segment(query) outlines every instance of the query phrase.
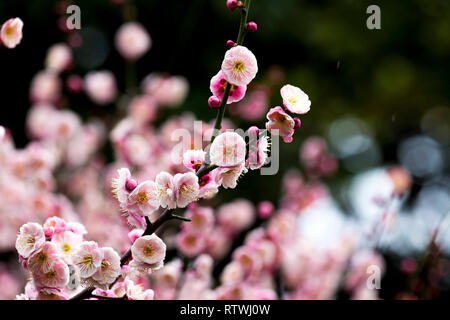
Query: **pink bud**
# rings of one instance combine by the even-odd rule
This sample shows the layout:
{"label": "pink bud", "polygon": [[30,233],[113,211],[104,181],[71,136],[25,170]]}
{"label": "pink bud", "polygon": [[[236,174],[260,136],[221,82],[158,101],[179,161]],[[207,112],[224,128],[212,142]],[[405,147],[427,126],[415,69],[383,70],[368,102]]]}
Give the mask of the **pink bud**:
{"label": "pink bud", "polygon": [[132,191],[137,187],[137,181],[133,179],[129,179],[128,181],[127,179],[125,186],[127,190],[131,192]]}
{"label": "pink bud", "polygon": [[227,0],[226,5],[229,10],[233,10],[237,8],[238,6],[238,1],[236,0]]}
{"label": "pink bud", "polygon": [[208,100],[208,105],[212,108],[218,108],[220,104],[220,99],[214,96],[211,96]]}
{"label": "pink bud", "polygon": [[259,128],[255,126],[251,126],[248,130],[248,134],[251,138],[254,137],[258,137],[259,133]]}
{"label": "pink bud", "polygon": [[226,44],[227,49],[230,49],[234,47],[235,45],[236,47],[236,43],[231,40],[228,40]]}
{"label": "pink bud", "polygon": [[248,31],[251,32],[256,32],[257,30],[257,24],[254,22],[250,22],[246,24],[248,25],[246,26]]}
{"label": "pink bud", "polygon": [[300,128],[301,124],[301,120],[299,118],[295,118],[293,119],[295,124],[294,125],[294,129],[296,129]]}
{"label": "pink bud", "polygon": [[274,210],[274,205],[269,201],[262,201],[264,202],[260,202],[257,207],[258,214],[260,218],[265,219],[270,217]]}

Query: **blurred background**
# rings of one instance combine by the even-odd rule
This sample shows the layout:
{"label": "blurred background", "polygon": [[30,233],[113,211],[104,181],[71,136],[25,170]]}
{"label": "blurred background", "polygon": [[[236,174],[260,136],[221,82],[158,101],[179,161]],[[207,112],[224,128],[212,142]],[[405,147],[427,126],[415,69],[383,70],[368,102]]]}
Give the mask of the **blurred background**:
{"label": "blurred background", "polygon": [[[404,271],[405,256],[419,260],[429,249],[432,230],[445,220],[450,208],[449,146],[450,134],[450,2],[446,0],[413,0],[409,1],[321,0],[253,0],[249,19],[258,23],[258,31],[246,38],[246,44],[258,58],[259,71],[253,87],[269,91],[267,108],[282,104],[278,89],[287,82],[307,92],[312,103],[311,111],[302,117],[302,125],[291,144],[281,144],[280,173],[273,176],[248,175],[240,181],[239,196],[257,203],[266,199],[276,204],[283,195],[282,181],[293,167],[303,171],[300,161],[300,148],[310,136],[321,136],[339,161],[339,170],[323,179],[334,201],[333,207],[340,220],[352,215],[370,216],[368,205],[361,200],[370,192],[370,175],[387,166],[399,165],[408,170],[412,178],[411,190],[402,198],[400,213],[395,231],[383,239],[380,249],[387,265],[380,293],[381,298],[392,299],[409,287],[432,288],[418,298],[450,298],[449,260],[444,258],[450,254],[450,229],[439,232],[439,244],[443,248],[437,263],[440,276],[436,283],[425,267],[419,270],[420,283],[409,283],[411,275]],[[216,116],[207,104],[210,78],[216,74],[223,58],[226,41],[237,37],[239,14],[230,14],[223,0],[160,1],[134,0],[134,7],[115,0],[35,1],[0,1],[0,21],[5,21],[11,17],[20,17],[24,22],[24,39],[15,50],[0,50],[3,79],[2,84],[2,113],[0,124],[11,129],[16,146],[21,149],[29,142],[24,117],[31,105],[29,93],[31,80],[43,67],[48,48],[54,43],[65,42],[72,43],[74,63],[70,73],[83,76],[90,70],[103,69],[114,70],[119,91],[125,92],[152,71],[185,76],[189,83],[189,93],[182,106],[165,110],[156,120],[155,125],[164,123],[169,117],[191,110],[198,119],[209,121]],[[114,46],[114,34],[125,20],[137,20],[146,28],[152,39],[151,50],[130,70]],[[83,94],[73,94],[65,89],[67,97],[58,102],[60,107],[70,108],[84,119],[104,117],[114,111],[115,105],[99,107]],[[72,3],[81,7],[81,30],[75,34],[64,30],[65,8]],[[367,7],[376,3],[381,9],[381,30],[370,30],[366,27]],[[233,120],[236,127],[246,128],[252,124],[264,127],[264,116],[250,120],[240,117],[238,110]],[[315,220],[317,230],[312,237],[328,233],[333,218]],[[236,190],[222,190],[217,204],[236,198]],[[106,158],[112,159],[111,147],[104,147]],[[7,251],[0,258],[7,261],[13,258]],[[131,71],[136,80],[125,80]],[[339,293],[337,297],[346,298],[345,293]]]}

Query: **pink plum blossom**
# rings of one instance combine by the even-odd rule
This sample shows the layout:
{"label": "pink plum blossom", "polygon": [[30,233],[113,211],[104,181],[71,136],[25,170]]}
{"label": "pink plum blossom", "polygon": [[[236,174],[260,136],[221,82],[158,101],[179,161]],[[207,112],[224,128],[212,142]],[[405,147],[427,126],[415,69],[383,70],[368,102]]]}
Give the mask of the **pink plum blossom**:
{"label": "pink plum blossom", "polygon": [[0,33],[0,39],[3,45],[11,49],[16,47],[21,41],[23,34],[22,35],[23,23],[20,18],[11,18],[4,23],[1,28]]}
{"label": "pink plum blossom", "polygon": [[94,71],[90,72],[85,76],[84,81],[84,88],[88,96],[96,103],[102,105],[108,104],[112,102],[115,98],[117,93],[116,82],[115,78],[112,72],[104,70],[105,71]]}
{"label": "pink plum blossom", "polygon": [[136,60],[142,57],[151,47],[152,41],[148,33],[145,29],[140,23],[134,22],[128,22],[121,26],[118,30],[115,37],[115,43],[116,47],[119,52],[125,59],[132,60]]}
{"label": "pink plum blossom", "polygon": [[257,61],[255,56],[250,50],[243,46],[235,46],[227,51],[224,59],[222,65],[222,69],[224,76],[228,82],[235,85],[240,86],[248,85],[251,81],[255,77],[258,70]]}
{"label": "pink plum blossom", "polygon": [[245,161],[246,151],[246,144],[244,140],[240,135],[235,132],[226,132],[222,133],[216,137],[211,145],[210,150],[210,154],[211,164],[219,166],[225,166],[229,167],[239,165]]}
{"label": "pink plum blossom", "polygon": [[273,134],[277,132],[275,130],[279,131],[276,134],[280,135],[284,142],[288,143],[292,142],[293,138],[292,137],[294,133],[294,127],[295,123],[293,119],[286,113],[284,111],[281,107],[277,106],[269,110],[267,116],[268,122],[266,122],[266,129]]}
{"label": "pink plum blossom", "polygon": [[154,291],[150,289],[144,290],[141,285],[137,284],[137,285],[131,280],[130,279],[126,279],[125,281],[125,285],[126,295],[128,299],[133,300],[153,300],[154,298]]}
{"label": "pink plum blossom", "polygon": [[213,173],[215,177],[215,181],[220,185],[226,189],[231,188],[229,189],[234,189],[237,185],[238,179],[244,174],[248,171],[244,163],[242,163],[235,166],[225,167],[220,167],[213,170]]}
{"label": "pink plum blossom", "polygon": [[246,164],[248,168],[253,170],[261,168],[266,162],[267,160],[267,154],[269,150],[269,145],[268,138],[269,137],[265,136],[257,140],[256,143],[251,143],[250,146],[249,155]]}
{"label": "pink plum blossom", "polygon": [[126,210],[136,212],[136,209],[142,215],[149,215],[159,208],[160,203],[158,197],[157,192],[157,184],[153,181],[148,180],[139,184],[130,194],[125,208]]}
{"label": "pink plum blossom", "polygon": [[82,242],[82,236],[81,236],[70,231],[66,231],[64,232],[55,234],[52,238],[51,242],[55,244],[58,252],[61,258],[68,264],[72,264],[72,256],[78,249]]}
{"label": "pink plum blossom", "polygon": [[308,95],[303,92],[300,88],[290,85],[285,85],[280,90],[283,101],[284,107],[292,113],[303,114],[307,113],[310,109],[311,102],[309,99]]}
{"label": "pink plum blossom", "polygon": [[198,170],[202,165],[205,160],[205,151],[201,150],[187,150],[183,155],[183,165],[187,168],[193,170],[194,172]]}
{"label": "pink plum blossom", "polygon": [[217,172],[212,171],[207,174],[200,177],[198,182],[199,184],[199,193],[198,197],[201,198],[205,199],[209,199],[215,196],[215,195],[218,191],[220,185],[217,183],[216,178],[216,174]]}
{"label": "pink plum blossom", "polygon": [[28,223],[23,225],[20,229],[19,235],[18,235],[15,246],[20,256],[27,258],[35,251],[43,245],[45,241],[45,237],[43,229],[40,224],[34,223]]}
{"label": "pink plum blossom", "polygon": [[103,258],[103,251],[98,246],[96,242],[90,241],[84,241],[77,250],[72,257],[73,264],[78,267],[79,272],[81,278],[88,278],[94,275],[98,270],[101,265]]}
{"label": "pink plum blossom", "polygon": [[[223,96],[227,82],[224,75],[222,69],[210,80],[210,89],[214,96],[221,100]],[[231,88],[228,97],[227,104],[231,104],[231,103],[240,101],[245,95],[246,90],[248,86],[244,85],[239,86],[237,85],[231,84]]]}
{"label": "pink plum blossom", "polygon": [[57,288],[61,288],[65,287],[68,283],[69,279],[69,269],[67,264],[61,259],[56,258],[52,262],[50,268],[46,271],[43,269],[34,273],[33,274],[33,278],[36,286],[44,287]]}
{"label": "pink plum blossom", "polygon": [[158,187],[159,194],[159,198],[161,207],[167,207],[170,209],[176,208],[176,192],[174,183],[173,176],[168,173],[163,171],[159,173],[156,177],[155,181]]}
{"label": "pink plum blossom", "polygon": [[96,282],[102,285],[107,285],[113,283],[116,279],[121,273],[120,257],[117,252],[113,249],[109,247],[102,247],[103,254],[103,258],[100,266],[97,271],[92,277]]}
{"label": "pink plum blossom", "polygon": [[156,265],[160,263],[164,260],[166,253],[166,245],[157,235],[153,234],[140,237],[134,242],[131,248],[132,255],[134,260],[138,262],[143,263],[150,265]]}
{"label": "pink plum blossom", "polygon": [[174,184],[176,191],[176,202],[178,208],[184,208],[190,203],[194,201],[198,198],[199,191],[199,187],[198,178],[193,172],[189,172],[182,174],[176,174],[173,179]]}
{"label": "pink plum blossom", "polygon": [[56,244],[49,242],[45,242],[41,248],[30,256],[27,263],[27,268],[34,273],[41,272],[41,271],[45,273],[49,272],[54,261],[54,260],[58,258],[57,249]]}

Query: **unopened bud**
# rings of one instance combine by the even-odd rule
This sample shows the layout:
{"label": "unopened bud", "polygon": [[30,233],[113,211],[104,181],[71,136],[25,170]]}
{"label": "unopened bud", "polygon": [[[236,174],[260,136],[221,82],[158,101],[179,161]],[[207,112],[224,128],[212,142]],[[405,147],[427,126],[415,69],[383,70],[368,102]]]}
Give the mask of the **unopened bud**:
{"label": "unopened bud", "polygon": [[301,124],[301,120],[299,118],[295,118],[293,119],[294,121],[294,129],[296,129],[300,128]]}
{"label": "unopened bud", "polygon": [[247,30],[250,32],[256,32],[257,30],[257,24],[254,22],[248,22],[246,26]]}
{"label": "unopened bud", "polygon": [[220,99],[215,96],[211,96],[208,100],[208,104],[210,107],[214,109],[214,108],[218,108],[220,104]]}

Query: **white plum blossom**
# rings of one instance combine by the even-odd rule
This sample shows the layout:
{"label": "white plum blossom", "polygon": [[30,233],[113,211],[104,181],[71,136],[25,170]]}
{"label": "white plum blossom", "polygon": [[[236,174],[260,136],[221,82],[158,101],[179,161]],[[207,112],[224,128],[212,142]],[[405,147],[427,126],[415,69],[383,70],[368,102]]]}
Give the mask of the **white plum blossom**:
{"label": "white plum blossom", "polygon": [[291,85],[286,85],[281,88],[280,92],[283,100],[283,104],[285,108],[291,112],[299,114],[305,114],[310,110],[311,102],[309,99],[308,95],[299,88]]}

